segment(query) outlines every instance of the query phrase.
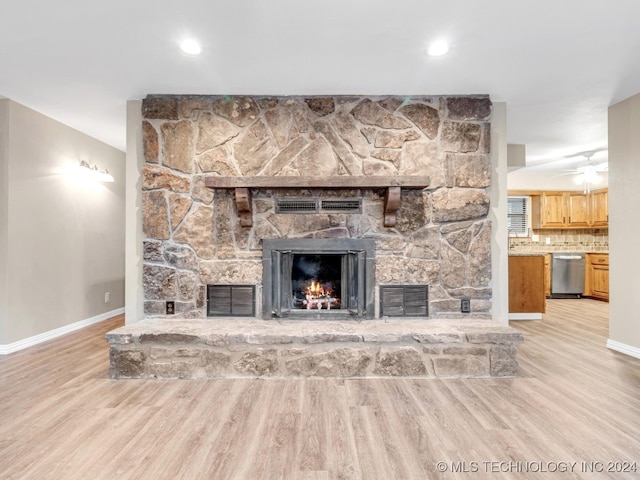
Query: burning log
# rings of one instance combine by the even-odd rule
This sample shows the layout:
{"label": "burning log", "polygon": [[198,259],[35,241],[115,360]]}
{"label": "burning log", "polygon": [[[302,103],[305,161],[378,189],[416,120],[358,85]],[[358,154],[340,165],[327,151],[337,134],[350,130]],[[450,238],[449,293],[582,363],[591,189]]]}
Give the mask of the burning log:
{"label": "burning log", "polygon": [[315,308],[319,310],[323,308],[330,310],[333,308],[339,308],[340,303],[340,299],[333,295],[333,291],[329,284],[324,285],[318,281],[312,280],[310,285],[303,291],[305,299],[301,302],[308,310]]}

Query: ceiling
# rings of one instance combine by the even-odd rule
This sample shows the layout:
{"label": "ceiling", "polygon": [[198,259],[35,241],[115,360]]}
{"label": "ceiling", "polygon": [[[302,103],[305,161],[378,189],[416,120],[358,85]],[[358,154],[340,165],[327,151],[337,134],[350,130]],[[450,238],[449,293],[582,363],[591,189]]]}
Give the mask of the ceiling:
{"label": "ceiling", "polygon": [[[526,145],[527,170],[569,169],[586,160],[578,152],[600,150],[592,160],[607,161],[607,107],[640,92],[640,2],[636,0],[436,0],[217,0],[111,0],[107,2],[60,0],[51,3],[33,0],[0,0],[0,94],[53,118],[124,151],[126,138],[126,100],[142,99],[148,94],[230,94],[307,95],[342,94],[377,95],[489,94],[494,102],[507,102],[507,142]],[[177,48],[184,37],[196,37],[203,45],[202,55],[189,57]],[[425,52],[429,43],[444,38],[451,44],[448,55],[430,58]]]}

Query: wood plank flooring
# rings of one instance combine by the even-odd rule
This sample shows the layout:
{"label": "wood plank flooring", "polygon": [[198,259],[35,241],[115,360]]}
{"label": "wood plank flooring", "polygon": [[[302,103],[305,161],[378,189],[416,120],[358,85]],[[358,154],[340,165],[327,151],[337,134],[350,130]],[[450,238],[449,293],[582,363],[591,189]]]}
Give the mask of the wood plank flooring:
{"label": "wood plank flooring", "polygon": [[[108,348],[102,334],[124,323],[121,316],[41,345],[0,358],[0,479],[68,480],[83,479],[449,479],[640,478],[640,360],[607,349],[608,304],[582,298],[578,300],[550,300],[542,321],[521,321],[510,324],[524,333],[526,342],[521,346],[519,377],[512,379],[422,380],[410,379],[335,380],[331,379],[251,380],[112,380],[108,378]],[[637,462],[637,472],[617,473],[597,470],[626,467],[610,462]]]}

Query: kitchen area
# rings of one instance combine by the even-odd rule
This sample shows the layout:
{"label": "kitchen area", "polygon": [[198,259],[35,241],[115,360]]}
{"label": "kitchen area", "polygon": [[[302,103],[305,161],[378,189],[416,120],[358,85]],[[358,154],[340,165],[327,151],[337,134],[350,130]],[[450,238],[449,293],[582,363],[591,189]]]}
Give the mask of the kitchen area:
{"label": "kitchen area", "polygon": [[509,320],[532,320],[541,319],[546,307],[546,298],[591,298],[608,302],[609,293],[608,191],[606,187],[595,190],[584,191],[534,190],[510,190],[508,210],[509,222]]}

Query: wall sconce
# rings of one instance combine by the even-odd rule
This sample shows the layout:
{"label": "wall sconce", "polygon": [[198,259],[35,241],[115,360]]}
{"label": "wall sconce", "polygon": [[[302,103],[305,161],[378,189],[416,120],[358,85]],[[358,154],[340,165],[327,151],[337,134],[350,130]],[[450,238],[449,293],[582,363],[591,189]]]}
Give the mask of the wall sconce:
{"label": "wall sconce", "polygon": [[114,177],[109,173],[107,169],[101,170],[95,165],[90,165],[87,161],[82,160],[78,169],[78,175],[86,179],[91,181],[106,182],[114,182]]}

